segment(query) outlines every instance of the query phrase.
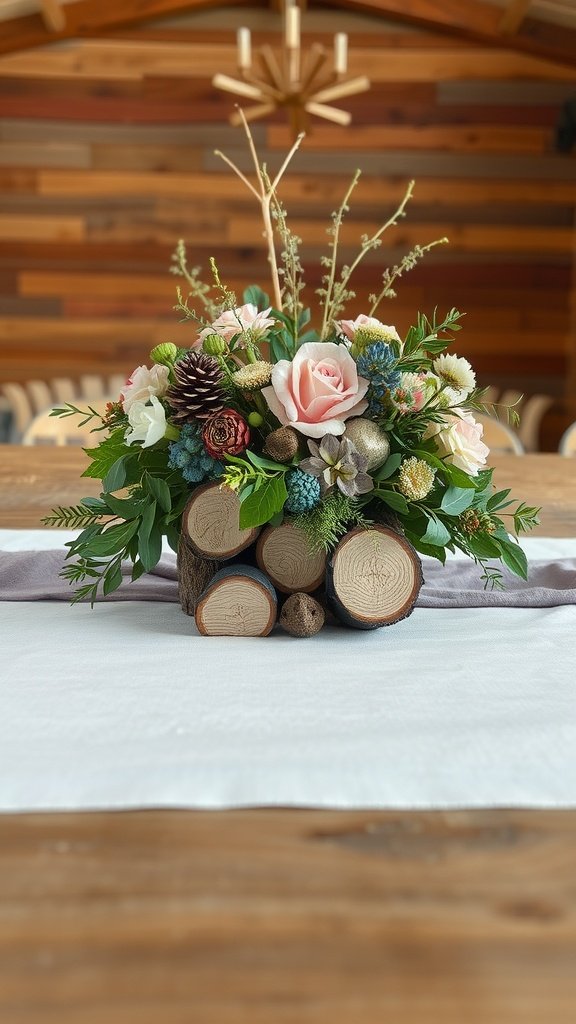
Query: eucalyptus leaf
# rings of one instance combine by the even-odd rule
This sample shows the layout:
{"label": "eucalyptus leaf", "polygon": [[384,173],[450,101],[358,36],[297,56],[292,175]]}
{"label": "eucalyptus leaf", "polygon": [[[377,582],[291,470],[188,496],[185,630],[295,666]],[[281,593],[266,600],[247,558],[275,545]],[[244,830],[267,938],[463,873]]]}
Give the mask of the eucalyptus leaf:
{"label": "eucalyptus leaf", "polygon": [[373,494],[395,511],[402,514],[409,515],[409,506],[404,496],[397,492],[392,490],[381,488],[376,488]]}
{"label": "eucalyptus leaf", "polygon": [[126,466],[129,456],[125,454],[116,460],[105,475],[102,485],[105,492],[114,492],[124,487],[127,477]]}
{"label": "eucalyptus leaf", "polygon": [[451,539],[451,534],[445,525],[438,518],[430,517],[428,521],[428,525],[425,533],[421,539],[424,544],[430,545],[436,547],[444,547]]}
{"label": "eucalyptus leaf", "polygon": [[449,486],[444,493],[442,499],[440,507],[447,515],[455,516],[459,514],[471,506],[475,496],[475,491],[469,488],[460,488],[453,486]]}
{"label": "eucalyptus leaf", "polygon": [[118,560],[104,575],[103,580],[103,594],[106,596],[118,589],[122,582],[122,577],[121,564]]}
{"label": "eucalyptus leaf", "polygon": [[377,471],[378,472],[372,474],[373,479],[378,482],[387,479],[393,475],[400,466],[402,461],[402,454],[397,452],[390,455],[386,461]]}

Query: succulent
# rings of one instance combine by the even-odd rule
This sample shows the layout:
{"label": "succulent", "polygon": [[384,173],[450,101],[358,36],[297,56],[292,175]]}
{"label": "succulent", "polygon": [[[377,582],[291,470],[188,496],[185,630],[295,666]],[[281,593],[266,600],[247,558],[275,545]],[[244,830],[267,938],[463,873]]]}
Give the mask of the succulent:
{"label": "succulent", "polygon": [[336,485],[345,496],[350,497],[371,491],[373,487],[373,480],[366,472],[367,460],[365,456],[360,454],[349,438],[345,436],[341,438],[328,434],[323,437],[319,445],[309,439],[308,444],[312,457],[301,462],[299,468],[319,478],[322,494]]}

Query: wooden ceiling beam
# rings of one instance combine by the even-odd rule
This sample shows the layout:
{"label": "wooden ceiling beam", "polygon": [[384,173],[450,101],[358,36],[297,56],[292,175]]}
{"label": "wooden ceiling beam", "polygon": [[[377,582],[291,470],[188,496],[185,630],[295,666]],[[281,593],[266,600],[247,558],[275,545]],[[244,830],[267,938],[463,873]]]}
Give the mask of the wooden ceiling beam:
{"label": "wooden ceiling beam", "polygon": [[[576,31],[567,27],[528,17],[524,11],[513,34],[502,32],[502,9],[483,0],[401,0],[315,0],[310,6],[337,8],[365,13],[492,46],[520,51],[576,67]],[[0,55],[46,45],[58,40],[88,37],[119,28],[136,25],[164,16],[187,13],[226,6],[267,6],[262,0],[149,0],[93,0],[80,0],[66,7],[66,23],[60,31],[54,32],[47,27],[40,13],[3,22],[0,37]],[[526,7],[526,3],[514,0],[507,16],[518,20],[521,6]]]}
{"label": "wooden ceiling beam", "polygon": [[453,35],[492,46],[521,51],[572,66],[576,66],[576,31],[567,27],[532,18],[524,18],[515,34],[503,35],[500,27],[502,20],[502,10],[493,4],[477,0],[415,0],[336,0],[315,0],[315,4],[377,15],[405,24]]}
{"label": "wooden ceiling beam", "polygon": [[64,30],[66,22],[66,14],[58,0],[40,0],[41,12],[45,25],[51,33],[60,32]]}
{"label": "wooden ceiling beam", "polygon": [[504,35],[513,35],[517,32],[525,18],[533,0],[508,0],[508,3],[502,15],[499,25],[500,32]]}
{"label": "wooden ceiling beam", "polygon": [[[0,34],[0,55],[47,45],[56,41],[87,36],[103,29],[112,29],[116,27],[134,25],[165,16],[209,9],[224,6],[221,0],[121,0],[83,0],[66,6],[65,24],[56,31],[47,24],[44,14],[44,0],[42,13],[32,14],[2,22]],[[246,4],[251,0],[225,0],[226,7]],[[55,0],[51,1],[50,7],[56,6]]]}

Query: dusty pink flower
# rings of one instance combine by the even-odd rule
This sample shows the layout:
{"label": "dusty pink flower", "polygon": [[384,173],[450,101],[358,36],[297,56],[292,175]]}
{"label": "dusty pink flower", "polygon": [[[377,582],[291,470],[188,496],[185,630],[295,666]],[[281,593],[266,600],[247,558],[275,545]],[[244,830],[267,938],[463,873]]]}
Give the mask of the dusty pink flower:
{"label": "dusty pink flower", "polygon": [[447,457],[448,462],[472,476],[476,476],[478,472],[486,462],[489,453],[489,449],[482,440],[483,426],[475,421],[471,414],[456,408],[453,413],[444,415],[442,423],[430,423],[424,436],[428,437],[433,436],[439,453],[441,457]]}
{"label": "dusty pink flower", "polygon": [[213,322],[211,326],[203,329],[199,334],[194,347],[201,346],[205,338],[212,334],[218,334],[230,343],[234,337],[249,330],[253,341],[264,337],[268,328],[274,325],[276,321],[268,316],[272,307],[260,312],[253,303],[247,303],[233,310],[226,310]]}
{"label": "dusty pink flower", "polygon": [[345,431],[345,419],[354,416],[360,416],[366,409],[368,404],[364,397],[368,387],[368,381],[358,376],[356,364],[345,346],[327,342],[310,342],[301,346],[292,361],[282,360],[275,364],[272,373],[271,386],[261,390],[269,407],[282,425],[288,425],[310,437],[323,437],[327,434],[339,435]]}
{"label": "dusty pink flower", "polygon": [[399,385],[392,391],[390,396],[392,404],[400,414],[406,414],[420,411],[425,403],[426,395],[424,383],[421,374],[402,372]]}
{"label": "dusty pink flower", "polygon": [[126,382],[120,396],[123,409],[125,413],[129,413],[130,409],[134,402],[147,402],[152,396],[161,397],[165,394],[168,386],[169,369],[166,365],[155,364],[150,368],[143,365],[136,368]]}
{"label": "dusty pink flower", "polygon": [[400,342],[401,340],[397,332],[395,327],[382,324],[378,319],[368,316],[364,314],[360,314],[355,320],[343,320],[335,322],[337,329],[352,343],[355,341],[357,332],[361,330],[374,335],[371,340],[380,340],[385,341],[394,340]]}

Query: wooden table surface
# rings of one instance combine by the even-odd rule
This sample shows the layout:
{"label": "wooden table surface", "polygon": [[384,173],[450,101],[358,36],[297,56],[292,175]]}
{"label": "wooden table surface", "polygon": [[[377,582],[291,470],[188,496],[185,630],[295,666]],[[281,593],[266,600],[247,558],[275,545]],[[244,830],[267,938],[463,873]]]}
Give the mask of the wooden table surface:
{"label": "wooden table surface", "polygon": [[[221,812],[177,811],[0,815],[0,1021],[4,1024],[353,1024],[569,1024],[576,1020],[576,812],[500,810],[433,812],[392,812],[265,809]],[[69,504],[96,490],[78,479],[84,455],[76,450],[0,448],[0,527],[34,527],[53,504]],[[493,458],[498,482],[532,503],[545,505],[540,533],[551,536],[576,535],[576,461],[550,455]]]}

